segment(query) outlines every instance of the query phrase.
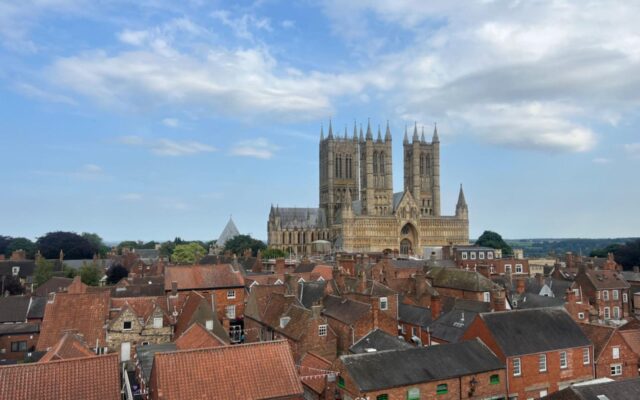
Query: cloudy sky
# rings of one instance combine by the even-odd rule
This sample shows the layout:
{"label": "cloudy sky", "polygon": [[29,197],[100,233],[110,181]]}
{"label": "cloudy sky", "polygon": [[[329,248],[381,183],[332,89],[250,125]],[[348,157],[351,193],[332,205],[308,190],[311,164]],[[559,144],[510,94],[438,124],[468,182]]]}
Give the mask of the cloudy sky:
{"label": "cloudy sky", "polygon": [[269,206],[316,206],[318,201],[318,142],[320,127],[331,119],[336,131],[371,120],[375,129],[389,121],[394,137],[394,187],[402,191],[401,138],[406,125],[416,123],[430,133],[437,121],[442,145],[442,212],[453,213],[459,184],[463,182],[470,209],[472,238],[489,228],[510,238],[640,236],[640,115],[640,3],[625,1],[485,1],[464,2],[415,0],[286,1],[266,0],[252,2],[192,1],[0,0],[0,177],[4,189],[0,201],[1,234],[35,237],[54,229],[97,232],[107,240],[184,238],[209,240],[217,237],[231,213],[241,232],[265,239]]}

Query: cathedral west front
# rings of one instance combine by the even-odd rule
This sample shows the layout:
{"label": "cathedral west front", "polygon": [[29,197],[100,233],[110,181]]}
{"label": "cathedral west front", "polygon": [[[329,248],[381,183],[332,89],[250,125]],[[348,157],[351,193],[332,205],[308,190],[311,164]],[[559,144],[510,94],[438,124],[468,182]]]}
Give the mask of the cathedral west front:
{"label": "cathedral west front", "polygon": [[404,188],[402,192],[393,193],[392,152],[392,137],[388,124],[383,137],[379,127],[375,139],[368,122],[365,134],[354,125],[353,133],[350,138],[345,130],[344,136],[335,135],[330,122],[327,137],[321,128],[319,148],[319,208],[271,207],[268,223],[268,246],[297,254],[311,254],[314,244],[329,242],[333,251],[362,252],[396,251],[405,255],[422,255],[422,249],[427,246],[440,246],[454,244],[468,244],[469,232],[468,209],[461,186],[454,216],[442,216],[440,209],[440,143],[436,127],[430,142],[425,139],[424,129],[420,136],[416,125],[410,140],[406,129],[403,142]]}

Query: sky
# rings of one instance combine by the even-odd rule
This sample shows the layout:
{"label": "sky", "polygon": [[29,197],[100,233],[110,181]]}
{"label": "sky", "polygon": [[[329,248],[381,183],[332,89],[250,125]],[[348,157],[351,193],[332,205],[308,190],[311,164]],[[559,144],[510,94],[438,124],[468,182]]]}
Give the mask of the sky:
{"label": "sky", "polygon": [[55,229],[97,233],[107,240],[216,239],[231,215],[240,231],[264,240],[270,205],[312,207],[318,205],[318,144],[320,128],[332,122],[335,132],[371,121],[374,130],[389,123],[393,137],[394,190],[402,191],[402,137],[406,125],[423,127],[429,138],[436,121],[441,142],[441,213],[453,215],[460,183],[469,205],[471,238],[490,228],[508,238],[640,236],[640,26],[640,3],[625,1],[545,1],[489,0],[461,2],[416,0],[235,1],[93,0],[0,0],[0,179],[4,189],[0,201],[0,234],[35,238]]}

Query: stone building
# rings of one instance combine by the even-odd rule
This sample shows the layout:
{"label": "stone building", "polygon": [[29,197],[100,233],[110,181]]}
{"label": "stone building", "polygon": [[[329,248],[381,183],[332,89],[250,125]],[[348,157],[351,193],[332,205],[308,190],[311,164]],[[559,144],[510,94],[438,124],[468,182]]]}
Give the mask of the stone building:
{"label": "stone building", "polygon": [[379,126],[376,140],[368,123],[365,135],[354,126],[353,137],[347,137],[346,129],[343,137],[335,136],[330,123],[328,135],[325,139],[322,129],[319,148],[319,208],[293,208],[271,207],[268,223],[268,246],[299,254],[311,253],[318,241],[328,241],[335,250],[351,252],[379,252],[387,250],[398,251],[402,254],[421,254],[424,246],[438,246],[468,243],[468,209],[461,186],[455,216],[442,216],[440,202],[440,143],[436,127],[431,142],[425,140],[424,131],[419,136],[417,125],[413,130],[413,136],[411,142],[406,131],[403,143],[404,173],[404,192],[393,193],[392,148],[392,138],[388,123],[383,140]]}

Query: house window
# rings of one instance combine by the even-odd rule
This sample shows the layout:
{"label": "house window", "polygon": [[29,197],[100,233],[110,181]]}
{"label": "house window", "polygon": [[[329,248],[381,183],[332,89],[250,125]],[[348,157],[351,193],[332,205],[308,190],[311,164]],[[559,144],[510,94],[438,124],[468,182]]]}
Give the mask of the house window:
{"label": "house window", "polygon": [[495,258],[493,256],[493,252],[487,252],[487,259],[491,259]]}
{"label": "house window", "polygon": [[495,273],[495,268],[496,267],[492,266],[490,267],[490,271],[492,274]]}
{"label": "house window", "polygon": [[15,342],[11,342],[11,351],[14,352],[26,352],[27,350],[27,342],[25,341],[19,341]]}
{"label": "house window", "polygon": [[582,318],[583,320],[585,316],[583,312],[579,312],[581,313],[578,313],[578,319],[582,320]]}
{"label": "house window", "polygon": [[417,336],[416,328],[412,326],[411,329],[411,333],[412,337]]}
{"label": "house window", "polygon": [[406,333],[405,325],[403,324],[400,325],[401,329],[401,333],[404,334]]}
{"label": "house window", "polygon": [[438,384],[436,389],[436,393],[437,395],[446,394],[448,393],[448,385],[446,384]]}
{"label": "house window", "polygon": [[512,268],[510,264],[505,264],[505,273],[510,274],[512,270],[511,268]]}
{"label": "house window", "polygon": [[620,319],[620,308],[616,306],[614,307],[613,308],[613,318],[617,320]]}
{"label": "house window", "polygon": [[568,367],[567,360],[567,355],[566,351],[561,351],[560,354],[560,368],[563,369],[567,368]]}
{"label": "house window", "polygon": [[609,294],[608,290],[603,290],[602,292],[603,300],[608,301],[609,299]]}
{"label": "house window", "polygon": [[144,341],[140,344],[143,346],[148,346],[149,344],[149,342],[148,341]]}
{"label": "house window", "polygon": [[387,310],[388,308],[388,301],[387,297],[381,297],[379,300],[380,310]]}
{"label": "house window", "polygon": [[622,364],[612,364],[610,368],[611,368],[611,376],[618,376],[622,375]]}
{"label": "house window", "polygon": [[420,400],[420,389],[418,388],[410,388],[407,392],[407,400]]}
{"label": "house window", "polygon": [[613,347],[612,350],[612,358],[615,359],[619,359],[620,357],[620,348],[618,347]]}
{"label": "house window", "polygon": [[471,260],[475,260],[476,258],[476,253],[474,252],[470,252],[470,258]]}
{"label": "house window", "polygon": [[156,328],[162,328],[163,326],[163,318],[161,317],[154,317],[153,323],[153,327]]}
{"label": "house window", "polygon": [[523,268],[522,264],[516,264],[515,267],[515,272],[518,273],[523,273]]}
{"label": "house window", "polygon": [[234,299],[236,298],[236,294],[235,290],[231,289],[229,290],[227,290],[227,299]]}
{"label": "house window", "polygon": [[627,293],[624,293],[623,291],[622,299],[623,297],[623,302],[626,303],[628,302],[628,297]]}
{"label": "house window", "polygon": [[617,290],[612,290],[612,296],[613,300],[618,300],[619,298],[619,291]]}
{"label": "house window", "polygon": [[338,382],[337,384],[339,388],[345,388],[345,382],[343,377],[341,376],[338,377]]}
{"label": "house window", "polygon": [[546,372],[547,370],[547,363],[546,354],[540,354],[539,357],[539,372]]}
{"label": "house window", "polygon": [[327,334],[327,325],[325,324],[323,324],[318,326],[318,335],[321,336],[326,336]]}
{"label": "house window", "polygon": [[467,260],[468,257],[467,252],[463,252],[461,253],[462,257],[462,260]]}
{"label": "house window", "polygon": [[516,376],[520,376],[521,374],[521,369],[520,358],[514,358],[512,361],[513,375]]}
{"label": "house window", "polygon": [[19,275],[20,268],[19,266],[15,266],[13,267],[12,268],[12,274],[14,277]]}
{"label": "house window", "polygon": [[589,364],[590,362],[590,352],[589,348],[583,348],[583,364]]}
{"label": "house window", "polygon": [[490,296],[490,292],[483,292],[483,301],[486,302],[490,302],[491,297]]}
{"label": "house window", "polygon": [[123,324],[123,330],[131,330],[132,328],[132,322],[130,321],[124,321]]}
{"label": "house window", "polygon": [[479,252],[478,255],[479,259],[481,260],[485,259],[485,253],[483,252]]}
{"label": "house window", "polygon": [[610,320],[610,308],[608,307],[604,307],[604,319],[608,320],[609,318]]}
{"label": "house window", "polygon": [[376,397],[376,400],[388,400],[388,394],[381,394]]}
{"label": "house window", "polygon": [[492,385],[499,384],[500,382],[500,378],[498,374],[495,374],[490,376],[490,384]]}
{"label": "house window", "polygon": [[225,309],[226,317],[229,319],[235,319],[236,317],[236,306],[234,305],[229,305],[231,306],[226,306]]}
{"label": "house window", "polygon": [[213,330],[213,320],[206,320],[205,322],[205,326],[207,330]]}

